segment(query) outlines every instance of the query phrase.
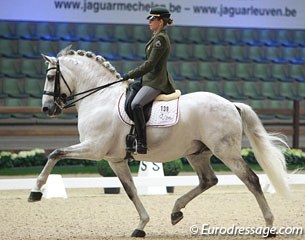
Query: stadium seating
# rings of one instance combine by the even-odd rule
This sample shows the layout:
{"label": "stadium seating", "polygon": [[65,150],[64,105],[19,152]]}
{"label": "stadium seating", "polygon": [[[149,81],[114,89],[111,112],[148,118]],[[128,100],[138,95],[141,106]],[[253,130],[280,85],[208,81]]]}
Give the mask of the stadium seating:
{"label": "stadium seating", "polygon": [[[183,93],[198,91],[208,91],[218,94],[232,100],[237,100],[251,104],[255,108],[278,108],[291,107],[292,100],[305,100],[305,30],[269,29],[223,28],[209,27],[205,28],[173,26],[167,28],[172,42],[171,51],[168,67],[170,73],[176,81],[177,87],[181,89]],[[69,44],[73,44],[73,49],[82,49],[102,55],[114,65],[119,73],[124,73],[141,64],[145,57],[145,45],[152,35],[147,25],[122,25],[77,23],[17,22],[0,21],[0,105],[11,106],[40,106],[46,67],[40,55],[42,53],[52,56],[56,56],[58,52]],[[30,115],[18,114],[13,114],[12,117],[27,118]],[[62,116],[64,118],[75,118],[75,114]],[[30,117],[43,118],[41,114],[35,114]],[[1,114],[0,118],[8,118],[8,114]]]}
{"label": "stadium seating", "polygon": [[213,45],[211,48],[211,60],[214,61],[226,61],[230,59],[229,56],[229,47],[226,45]]}
{"label": "stadium seating", "polygon": [[[133,28],[133,37],[135,40],[135,41],[143,43],[147,43],[148,39],[150,39],[152,35],[150,31],[148,26],[144,26],[144,27],[141,25],[134,25]],[[128,27],[130,27],[129,25]]]}
{"label": "stadium seating", "polygon": [[272,29],[261,29],[258,34],[259,34],[258,38],[259,38],[258,42],[261,44],[268,46],[277,46],[281,44],[277,42],[276,34],[276,30]]}
{"label": "stadium seating", "polygon": [[99,54],[105,58],[109,61],[113,61],[122,59],[123,57],[119,54],[118,49],[118,44],[116,44],[113,42],[108,42],[100,41],[97,43],[97,47],[98,53]]}
{"label": "stadium seating", "polygon": [[254,45],[255,47],[255,45],[259,46],[263,45],[259,40],[259,30],[257,29],[248,29],[246,28],[242,30],[241,37],[242,44],[251,45],[249,46]]}
{"label": "stadium seating", "polygon": [[217,79],[217,74],[216,70],[217,66],[217,63],[213,62],[199,62],[198,65],[198,76],[203,80],[211,80],[215,81],[216,77]]}
{"label": "stadium seating", "polygon": [[299,47],[296,49],[296,53],[295,58],[294,58],[290,60],[292,64],[305,64],[305,43],[304,46]]}
{"label": "stadium seating", "polygon": [[182,92],[183,94],[191,92],[202,91],[206,91],[204,87],[204,85],[202,81],[192,81],[188,82],[184,81],[180,81],[176,83],[182,83],[182,87],[181,89],[181,85],[177,85],[178,89],[182,90]]}
{"label": "stadium seating", "polygon": [[172,27],[168,28],[169,35],[172,37],[170,38],[173,43],[189,43],[192,41],[187,37],[189,36],[188,29],[187,27],[182,27],[174,28],[176,27]]}
{"label": "stadium seating", "polygon": [[35,58],[23,58],[22,61],[21,66],[21,70],[22,74],[28,77],[37,78],[44,78],[45,76],[46,66],[44,63],[44,61],[41,56],[39,56]]}
{"label": "stadium seating", "polygon": [[[118,46],[117,50],[118,59],[120,55],[123,58],[121,59],[132,60],[139,60],[143,58],[139,55],[138,54],[138,45],[136,44],[131,43],[127,42],[121,42]],[[109,53],[108,54],[109,56]]]}
{"label": "stadium seating", "polygon": [[297,95],[296,84],[291,82],[280,82],[279,85],[279,94],[286,99],[291,100],[295,99],[295,98]]}
{"label": "stadium seating", "polygon": [[177,61],[181,60],[185,62],[190,61],[192,61],[196,59],[193,52],[193,45],[185,43],[176,43],[178,44],[173,44],[170,55],[170,61]]}
{"label": "stadium seating", "polygon": [[279,53],[281,61],[286,63],[293,62],[296,58],[297,60],[298,52],[296,47],[286,46],[284,47],[282,47],[279,49]]}
{"label": "stadium seating", "polygon": [[289,67],[289,77],[293,80],[299,81],[301,82],[305,82],[305,65],[303,64],[290,64]]}
{"label": "stadium seating", "polygon": [[21,57],[21,55],[19,53],[19,39],[13,39],[5,38],[1,38],[0,51],[0,55],[4,57],[8,57],[15,58]]}
{"label": "stadium seating", "polygon": [[224,32],[222,28],[217,28],[209,27],[211,28],[207,28],[206,33],[206,37],[205,42],[211,44],[224,44],[224,36],[223,38]]}
{"label": "stadium seating", "polygon": [[193,50],[192,55],[192,59],[199,61],[210,61],[210,60],[212,56],[212,49],[210,45],[200,44],[195,44],[192,46]]}
{"label": "stadium seating", "polygon": [[271,67],[271,78],[270,80],[286,82],[292,82],[292,80],[289,76],[289,68],[287,63],[283,63],[285,64],[273,64],[269,67]]}
{"label": "stadium seating", "polygon": [[253,76],[255,80],[266,81],[271,81],[272,77],[271,70],[271,65],[267,63],[255,63],[253,66]]}
{"label": "stadium seating", "polygon": [[[228,58],[229,61],[238,62],[245,62],[249,60],[248,51],[248,47],[243,45],[232,45],[230,46],[229,47],[229,54]],[[250,61],[252,61],[251,59]]]}
{"label": "stadium seating", "polygon": [[265,81],[260,83],[261,85],[261,92],[263,96],[267,99],[278,100],[284,100],[285,98],[285,97],[281,95],[280,91],[280,87],[278,82],[274,81],[268,82]]}
{"label": "stadium seating", "polygon": [[236,76],[235,75],[236,71],[235,66],[236,68],[236,64],[231,62],[218,62],[216,68],[217,66],[216,75],[217,79],[222,80],[229,81],[233,81],[237,80]]}
{"label": "stadium seating", "polygon": [[167,63],[168,69],[168,70],[171,74],[171,76],[172,76],[174,80],[178,81],[183,80],[185,79],[183,75],[182,76],[181,66],[180,68],[180,63],[175,61],[170,61]]}
{"label": "stadium seating", "polygon": [[195,44],[206,44],[207,42],[207,28],[205,28],[193,27],[189,29],[188,36],[188,41]]}
{"label": "stadium seating", "polygon": [[[305,100],[305,81],[301,83],[300,83],[296,86],[296,90],[294,95],[293,96],[294,99],[301,100]],[[303,102],[304,104],[304,101]]]}
{"label": "stadium seating", "polygon": [[240,94],[246,98],[247,98],[251,100],[264,100],[265,98],[266,97],[262,95],[261,90],[261,84],[260,82],[250,81],[242,81],[241,85],[241,89]]}
{"label": "stadium seating", "polygon": [[305,30],[295,30],[293,36],[293,46],[300,46],[304,47],[305,45],[304,38],[305,40]]}
{"label": "stadium seating", "polygon": [[49,56],[56,56],[59,51],[60,51],[59,40],[57,41],[51,40],[47,40],[41,39],[38,44],[39,44],[39,52]]}
{"label": "stadium seating", "polygon": [[25,78],[24,83],[24,90],[25,94],[26,94],[32,98],[37,98],[41,100],[43,91],[44,83],[44,78],[39,79],[35,78],[33,78],[27,77],[29,78]]}
{"label": "stadium seating", "polygon": [[241,35],[242,30],[241,29],[227,28],[223,30],[223,40],[224,44],[235,45],[237,45],[242,44]]}
{"label": "stadium seating", "polygon": [[221,95],[222,92],[221,87],[219,82],[214,80],[208,80],[204,81],[204,91],[214,93],[220,95]]}
{"label": "stadium seating", "polygon": [[40,52],[39,43],[39,39],[24,39],[20,41],[19,42],[19,54],[22,56],[26,58],[39,58],[41,57]]}
{"label": "stadium seating", "polygon": [[8,77],[17,78],[22,78],[24,75],[22,73],[21,67],[22,63],[22,58],[14,57],[10,56],[12,57],[6,58],[7,57],[1,58],[0,65],[0,74],[4,75]]}
{"label": "stadium seating", "polygon": [[5,78],[1,81],[3,81],[2,85],[3,89],[3,93],[8,95],[8,97],[17,98],[26,98],[30,96],[25,92],[24,87],[24,80],[22,79],[9,78]]}
{"label": "stadium seating", "polygon": [[245,100],[249,97],[247,97],[243,94],[241,89],[241,85],[236,82],[228,81],[224,81],[222,86],[223,88],[221,94],[224,97],[228,99],[236,101],[236,100],[241,101]]}
{"label": "stadium seating", "polygon": [[254,64],[250,62],[237,62],[236,64],[235,71],[235,75],[238,80],[249,81],[255,81],[256,79],[254,78],[253,69]]}
{"label": "stadium seating", "polygon": [[98,38],[96,37],[95,30],[95,25],[93,24],[81,23],[77,23],[77,27],[75,28],[75,32],[74,34],[79,38],[79,42],[81,39],[82,41],[93,42],[98,41]]}
{"label": "stadium seating", "polygon": [[245,61],[252,62],[258,62],[260,63],[267,62],[267,60],[264,54],[264,47],[262,46],[250,46],[246,48],[245,55]]}
{"label": "stadium seating", "polygon": [[199,74],[198,71],[198,66],[197,62],[185,61],[180,63],[180,75],[181,75],[183,79],[194,80],[202,80],[202,78]]}

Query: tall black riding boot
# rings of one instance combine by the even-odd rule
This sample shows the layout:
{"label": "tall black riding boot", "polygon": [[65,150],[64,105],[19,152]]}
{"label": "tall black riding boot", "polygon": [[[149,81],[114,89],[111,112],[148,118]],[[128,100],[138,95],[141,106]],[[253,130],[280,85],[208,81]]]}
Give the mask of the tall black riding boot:
{"label": "tall black riding boot", "polygon": [[136,105],[133,110],[133,114],[135,126],[136,133],[137,137],[136,136],[137,142],[137,153],[142,154],[147,154],[146,134],[146,124],[143,110],[142,106],[138,105]]}

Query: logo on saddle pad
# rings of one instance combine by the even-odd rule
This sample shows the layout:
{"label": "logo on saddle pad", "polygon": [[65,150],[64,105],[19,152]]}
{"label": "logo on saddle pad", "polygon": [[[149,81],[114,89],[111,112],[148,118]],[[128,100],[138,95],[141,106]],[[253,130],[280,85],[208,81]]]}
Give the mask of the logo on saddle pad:
{"label": "logo on saddle pad", "polygon": [[[176,100],[166,101],[154,101],[152,105],[151,115],[149,119],[146,124],[147,126],[156,127],[167,127],[175,125],[178,121],[179,117],[179,99],[174,99]],[[125,103],[126,95],[124,92],[120,97],[118,103],[118,114],[120,118],[125,124],[130,125],[134,125],[133,121],[129,118],[125,110]]]}

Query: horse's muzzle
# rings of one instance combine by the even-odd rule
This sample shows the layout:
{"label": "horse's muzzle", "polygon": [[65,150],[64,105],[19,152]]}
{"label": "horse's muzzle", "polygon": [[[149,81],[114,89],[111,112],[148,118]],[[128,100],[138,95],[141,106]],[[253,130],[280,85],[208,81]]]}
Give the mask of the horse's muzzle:
{"label": "horse's muzzle", "polygon": [[55,116],[59,115],[62,111],[55,103],[54,101],[48,101],[44,103],[42,107],[42,112],[46,114],[51,117],[54,116]]}

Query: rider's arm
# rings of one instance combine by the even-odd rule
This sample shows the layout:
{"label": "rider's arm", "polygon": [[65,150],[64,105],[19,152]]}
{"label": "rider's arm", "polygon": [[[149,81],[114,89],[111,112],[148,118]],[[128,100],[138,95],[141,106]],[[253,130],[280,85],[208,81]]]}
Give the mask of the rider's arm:
{"label": "rider's arm", "polygon": [[151,44],[152,49],[147,60],[142,64],[138,67],[132,70],[127,73],[129,78],[133,79],[141,77],[147,73],[153,70],[158,62],[165,52],[168,47],[169,47],[167,43],[165,38],[162,36],[157,36]]}

